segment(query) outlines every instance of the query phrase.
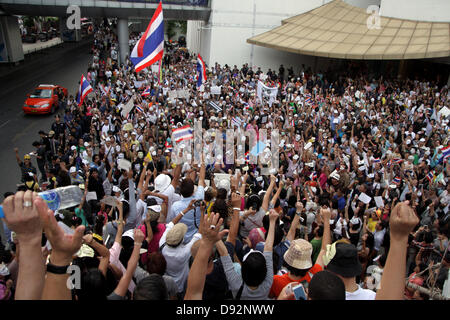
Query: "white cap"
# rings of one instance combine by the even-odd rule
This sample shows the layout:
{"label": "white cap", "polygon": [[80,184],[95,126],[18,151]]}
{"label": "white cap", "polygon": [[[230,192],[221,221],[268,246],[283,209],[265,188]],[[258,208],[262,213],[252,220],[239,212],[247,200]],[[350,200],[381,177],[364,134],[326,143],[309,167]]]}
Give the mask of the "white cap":
{"label": "white cap", "polygon": [[296,153],[293,157],[294,160],[298,160],[299,158],[299,157]]}
{"label": "white cap", "polygon": [[89,143],[87,142],[85,142],[84,145],[85,147],[89,147]]}
{"label": "white cap", "polygon": [[121,189],[119,187],[115,186],[113,186],[112,190],[114,193],[121,192]]}
{"label": "white cap", "polygon": [[75,173],[77,171],[76,168],[77,167],[72,166],[70,169],[70,173]]}
{"label": "white cap", "polygon": [[72,146],[71,149],[72,151],[77,149],[76,146]]}

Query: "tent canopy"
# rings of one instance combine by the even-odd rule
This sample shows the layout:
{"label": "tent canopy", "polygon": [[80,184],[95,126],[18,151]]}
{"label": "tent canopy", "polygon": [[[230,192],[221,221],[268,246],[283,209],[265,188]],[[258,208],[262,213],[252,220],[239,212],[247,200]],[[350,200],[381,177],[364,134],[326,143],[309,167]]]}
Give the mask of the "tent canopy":
{"label": "tent canopy", "polygon": [[269,31],[253,37],[247,40],[248,43],[289,52],[324,57],[350,59],[379,60],[435,58],[450,56],[450,23],[425,22],[385,17],[380,16],[380,29],[368,28],[367,22],[370,16],[365,9],[352,6],[340,0],[336,0],[308,12],[283,20],[281,26]]}

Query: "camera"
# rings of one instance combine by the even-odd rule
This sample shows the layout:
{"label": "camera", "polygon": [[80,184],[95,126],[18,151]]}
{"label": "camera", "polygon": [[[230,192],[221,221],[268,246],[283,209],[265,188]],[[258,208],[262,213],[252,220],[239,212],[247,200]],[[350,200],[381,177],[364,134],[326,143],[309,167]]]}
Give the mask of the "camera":
{"label": "camera", "polygon": [[203,201],[204,200],[198,200],[194,202],[194,206],[196,207],[200,207],[202,205]]}

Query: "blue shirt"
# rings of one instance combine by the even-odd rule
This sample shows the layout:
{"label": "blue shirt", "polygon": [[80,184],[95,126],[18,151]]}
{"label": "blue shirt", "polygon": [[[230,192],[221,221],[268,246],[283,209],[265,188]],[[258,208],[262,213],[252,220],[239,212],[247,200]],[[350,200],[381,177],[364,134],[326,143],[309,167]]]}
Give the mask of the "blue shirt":
{"label": "blue shirt", "polygon": [[[196,208],[196,209],[188,211],[180,221],[180,223],[186,224],[188,228],[183,241],[184,244],[188,243],[192,238],[194,234],[198,232],[198,228],[196,226],[200,226],[200,217],[201,215],[200,208]],[[191,200],[195,199],[198,200],[204,200],[204,193],[205,195],[204,187],[198,185],[196,192],[190,197],[186,198],[182,198],[181,200],[174,202],[171,209],[172,211],[172,216],[175,217],[183,210],[187,208]]]}

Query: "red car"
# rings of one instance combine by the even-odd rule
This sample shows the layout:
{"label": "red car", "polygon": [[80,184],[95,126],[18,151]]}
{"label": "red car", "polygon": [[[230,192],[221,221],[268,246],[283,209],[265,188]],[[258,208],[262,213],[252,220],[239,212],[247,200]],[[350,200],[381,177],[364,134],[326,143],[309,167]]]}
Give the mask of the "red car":
{"label": "red car", "polygon": [[60,86],[43,84],[35,88],[32,94],[27,94],[28,97],[25,102],[22,108],[25,114],[52,114],[57,109],[59,105],[58,100],[58,93],[61,89],[65,97],[67,97],[67,89]]}

